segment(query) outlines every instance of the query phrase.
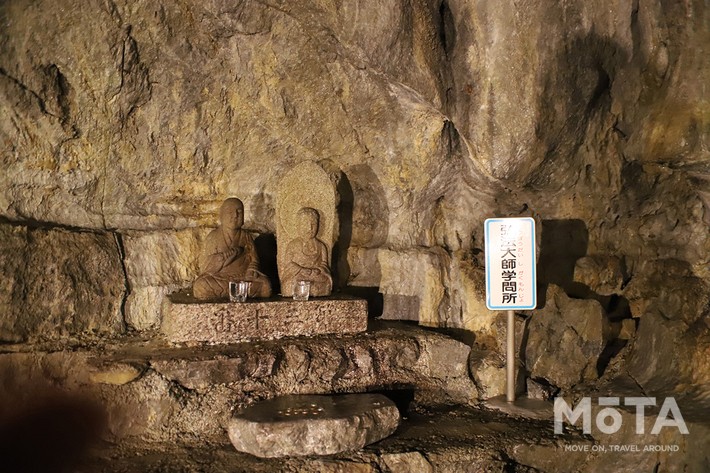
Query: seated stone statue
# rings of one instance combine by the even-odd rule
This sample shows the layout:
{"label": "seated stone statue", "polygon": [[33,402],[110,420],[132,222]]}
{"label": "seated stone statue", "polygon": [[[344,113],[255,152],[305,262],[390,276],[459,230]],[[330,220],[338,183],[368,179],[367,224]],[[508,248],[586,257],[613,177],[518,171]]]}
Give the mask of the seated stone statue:
{"label": "seated stone statue", "polygon": [[330,295],[332,288],[332,279],[330,272],[327,246],[317,238],[319,223],[319,215],[316,209],[310,208],[303,208],[298,211],[299,229],[299,236],[291,241],[287,246],[285,260],[286,264],[282,271],[282,295],[287,296],[293,295],[294,285],[297,281],[310,281],[310,296],[323,296]]}
{"label": "seated stone statue", "polygon": [[238,198],[230,198],[224,201],[220,209],[220,226],[211,232],[205,240],[200,261],[200,276],[193,282],[193,294],[196,299],[210,299],[225,298],[229,296],[229,281],[251,281],[249,297],[269,297],[272,291],[270,282],[266,276],[259,271],[259,264],[253,240],[250,234],[242,229],[244,218],[244,205]]}

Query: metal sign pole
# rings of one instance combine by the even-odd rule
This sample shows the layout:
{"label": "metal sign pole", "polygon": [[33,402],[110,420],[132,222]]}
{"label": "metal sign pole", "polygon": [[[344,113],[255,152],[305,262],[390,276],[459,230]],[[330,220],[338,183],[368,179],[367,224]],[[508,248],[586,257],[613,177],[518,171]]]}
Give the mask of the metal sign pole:
{"label": "metal sign pole", "polygon": [[506,397],[508,402],[515,402],[515,329],[514,310],[507,310],[507,335],[506,358]]}

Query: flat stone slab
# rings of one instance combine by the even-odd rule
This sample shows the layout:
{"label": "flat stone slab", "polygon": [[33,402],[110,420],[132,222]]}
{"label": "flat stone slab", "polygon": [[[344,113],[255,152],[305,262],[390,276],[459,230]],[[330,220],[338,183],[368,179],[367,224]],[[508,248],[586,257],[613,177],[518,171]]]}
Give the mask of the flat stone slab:
{"label": "flat stone slab", "polygon": [[231,442],[237,450],[263,458],[314,455],[327,455],[360,449],[391,435],[398,427],[400,417],[397,407],[388,397],[378,394],[347,394],[343,395],[289,395],[261,402],[249,407],[231,419],[228,425],[228,432]]}
{"label": "flat stone slab", "polygon": [[288,298],[262,300],[256,299],[241,303],[223,302],[207,302],[199,301],[183,293],[175,293],[167,297],[164,303],[161,330],[170,343],[197,343],[222,344],[261,339],[276,339],[289,336],[309,336],[321,334],[340,334],[361,332],[367,330],[367,304],[366,300],[347,297],[314,298],[307,301],[294,301]]}

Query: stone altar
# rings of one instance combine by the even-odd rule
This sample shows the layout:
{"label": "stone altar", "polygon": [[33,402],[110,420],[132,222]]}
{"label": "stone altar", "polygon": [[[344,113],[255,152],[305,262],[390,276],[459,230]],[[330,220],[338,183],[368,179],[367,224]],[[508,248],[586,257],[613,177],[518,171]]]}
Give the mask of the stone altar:
{"label": "stone altar", "polygon": [[289,299],[248,300],[243,303],[217,302],[206,302],[197,300],[185,293],[175,293],[166,297],[163,306],[163,320],[160,329],[170,343],[195,343],[224,344],[259,339],[275,339],[290,336],[309,336],[321,334],[350,333],[361,332],[367,330],[367,304],[365,300],[342,296],[335,298],[312,299],[307,301],[295,302]]}

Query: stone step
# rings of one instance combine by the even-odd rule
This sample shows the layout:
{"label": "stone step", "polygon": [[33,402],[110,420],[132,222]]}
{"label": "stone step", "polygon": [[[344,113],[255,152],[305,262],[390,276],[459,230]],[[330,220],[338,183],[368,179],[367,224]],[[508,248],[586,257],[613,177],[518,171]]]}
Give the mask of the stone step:
{"label": "stone step", "polygon": [[585,435],[574,429],[559,435],[554,434],[553,422],[519,417],[483,408],[460,406],[434,409],[418,409],[408,412],[393,435],[362,450],[327,456],[296,457],[264,459],[238,452],[230,445],[223,443],[211,444],[200,441],[187,444],[132,444],[119,447],[106,446],[85,456],[84,464],[74,470],[78,473],[159,472],[201,472],[205,473],[264,472],[300,472],[337,473],[352,472],[383,473],[481,473],[496,472],[535,473],[556,473],[612,471],[616,473],[663,472],[706,472],[710,463],[710,454],[707,450],[710,428],[708,424],[689,424],[690,436],[675,435],[641,436],[627,432],[617,436],[595,433],[594,437]]}
{"label": "stone step", "polygon": [[[57,418],[40,426],[27,425],[12,432],[13,438],[1,435],[9,429],[0,429],[0,447],[3,454],[3,471],[71,471],[77,473],[155,473],[172,472],[230,473],[247,472],[331,473],[364,472],[371,473],[438,472],[445,473],[478,472],[557,473],[611,471],[618,473],[657,472],[705,472],[710,461],[707,445],[710,438],[710,424],[689,424],[691,436],[641,436],[627,434],[620,436],[584,435],[573,429],[555,436],[552,421],[527,419],[481,408],[460,406],[434,409],[416,409],[406,412],[398,429],[392,436],[357,451],[325,456],[295,457],[264,459],[236,451],[226,438],[215,441],[199,438],[177,442],[145,442],[135,438],[116,444],[107,443],[98,447],[90,447],[91,435],[76,435],[79,424],[76,418]],[[661,447],[661,451],[644,451],[648,447]],[[63,431],[74,435],[60,435]]]}
{"label": "stone step", "polygon": [[[238,452],[230,444],[214,444],[196,443],[183,445],[159,443],[148,445],[133,444],[116,447],[109,446],[95,451],[78,467],[74,469],[77,473],[160,472],[202,472],[206,473],[267,472],[306,472],[331,473],[342,472],[393,473],[414,472],[418,473],[437,472],[542,472],[546,471],[567,472],[578,471],[589,455],[583,451],[595,444],[592,440],[576,433],[554,436],[551,422],[528,420],[510,417],[482,409],[461,407],[410,412],[394,435],[358,451],[325,456],[295,457],[264,459]],[[577,454],[568,450],[570,445],[577,445]]]}
{"label": "stone step", "polygon": [[384,394],[362,394],[312,395],[289,395],[258,402],[232,417],[228,425],[228,432],[231,443],[239,451],[263,458],[336,454],[361,449],[365,446],[379,441],[393,434],[400,423],[400,413],[395,403]]}
{"label": "stone step", "polygon": [[289,394],[322,394],[384,391],[424,406],[447,404],[471,405],[476,403],[477,392],[468,372],[469,346],[437,332],[402,323],[385,322],[372,324],[373,328],[367,332],[337,336],[329,335],[227,345],[189,347],[172,345],[163,340],[122,339],[94,346],[60,350],[51,346],[14,346],[12,352],[0,354],[0,397],[12,400],[13,410],[20,411],[36,402],[38,392],[45,392],[44,398],[60,397],[84,400],[104,416],[106,428],[102,438],[118,443],[134,439],[149,442],[227,441],[225,427],[233,412],[256,401]]}
{"label": "stone step", "polygon": [[[69,348],[52,345],[5,345],[0,356],[0,444],[4,467],[18,460],[22,465],[54,459],[58,461],[83,458],[83,449],[91,439],[102,438],[109,443],[75,471],[97,472],[168,471],[295,471],[361,471],[384,472],[417,471],[516,471],[520,472],[615,471],[706,471],[710,461],[710,424],[706,415],[697,415],[681,403],[691,435],[682,435],[670,427],[661,436],[648,435],[655,416],[647,412],[645,436],[634,433],[634,413],[622,411],[624,429],[608,437],[595,430],[592,437],[575,434],[553,435],[552,421],[525,419],[474,407],[478,399],[468,368],[469,346],[443,334],[404,323],[372,323],[370,331],[357,334],[286,339],[219,346],[175,347],[160,339],[125,339]],[[234,411],[260,400],[288,394],[317,394],[382,391],[397,402],[404,419],[394,435],[358,452],[326,457],[263,461],[235,451],[229,443],[225,428]],[[675,451],[594,451],[595,446],[655,446],[679,448]],[[616,384],[605,395],[621,395]],[[61,469],[37,467],[34,471],[57,471]],[[446,404],[459,407],[442,409]]]}

